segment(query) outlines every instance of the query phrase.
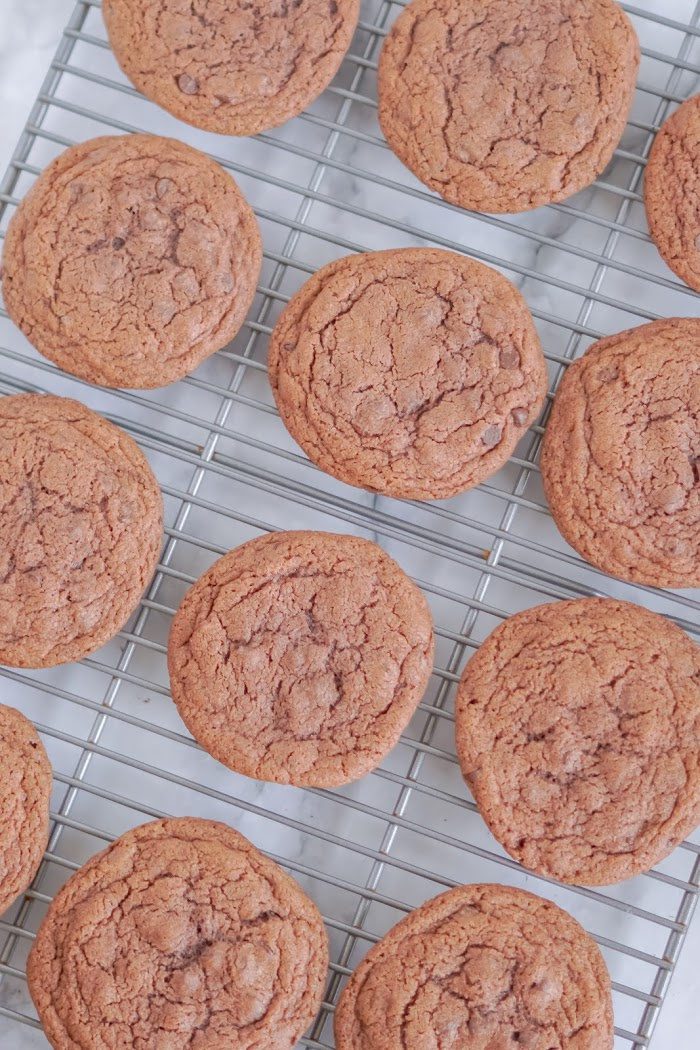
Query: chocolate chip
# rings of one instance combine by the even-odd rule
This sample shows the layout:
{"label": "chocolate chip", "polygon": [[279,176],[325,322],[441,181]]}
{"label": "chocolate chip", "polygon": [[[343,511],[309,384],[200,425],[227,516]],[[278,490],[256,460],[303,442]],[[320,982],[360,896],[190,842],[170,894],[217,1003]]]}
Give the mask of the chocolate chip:
{"label": "chocolate chip", "polygon": [[113,238],[112,243],[112,247],[115,249],[121,249],[125,244],[125,239],[117,236]]}
{"label": "chocolate chip", "polygon": [[501,428],[495,425],[491,425],[484,431],[481,437],[482,443],[488,448],[492,448],[499,444],[501,436]]}
{"label": "chocolate chip", "polygon": [[528,419],[529,414],[526,408],[522,407],[517,407],[512,410],[511,415],[514,422],[517,426],[524,426]]}
{"label": "chocolate chip", "polygon": [[160,199],[172,188],[173,184],[172,180],[165,178],[160,178],[156,184],[156,196]]}
{"label": "chocolate chip", "polygon": [[690,456],[690,461],[696,483],[700,483],[700,457],[694,457]]}
{"label": "chocolate chip", "polygon": [[501,350],[499,357],[499,363],[502,368],[507,369],[514,369],[518,367],[520,363],[520,355],[516,350],[512,349]]}
{"label": "chocolate chip", "polygon": [[181,73],[177,79],[178,86],[182,92],[189,95],[197,94],[199,87],[198,81],[186,73]]}

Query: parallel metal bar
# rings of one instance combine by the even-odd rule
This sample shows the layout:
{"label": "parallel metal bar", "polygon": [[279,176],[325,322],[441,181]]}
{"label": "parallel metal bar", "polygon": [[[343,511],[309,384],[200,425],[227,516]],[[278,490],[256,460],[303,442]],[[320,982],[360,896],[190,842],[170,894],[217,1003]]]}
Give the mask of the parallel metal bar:
{"label": "parallel metal bar", "polygon": [[[332,503],[346,520],[356,524],[368,520],[384,522],[404,542],[411,543],[414,535],[442,547],[443,551],[452,548],[479,559],[480,548],[466,546],[457,539],[448,540],[435,529],[409,522],[384,512],[335,497]],[[494,540],[506,538],[511,545],[548,556],[565,565],[582,564],[579,558],[546,547],[526,537],[516,535],[496,526],[468,518],[438,504],[430,506],[430,514],[457,522],[461,525],[487,533]],[[240,432],[212,423],[207,425],[212,431],[247,445],[308,466],[315,471],[319,470],[301,455],[285,452]],[[540,582],[542,593],[555,597],[589,594],[591,589],[562,578],[555,581],[551,573]],[[197,497],[189,497],[193,504],[240,521],[245,520],[263,529],[269,526]],[[109,416],[137,437],[153,442],[150,447],[162,451],[163,434],[158,442],[145,436],[151,432],[137,428],[128,418]],[[161,414],[190,423],[201,423],[200,419],[165,405]],[[152,411],[154,407],[152,403],[129,392],[120,391],[121,398]],[[685,595],[674,595],[674,601],[700,613],[700,603]],[[516,578],[525,585],[527,577],[519,563],[507,564],[514,575],[503,578]],[[61,370],[42,360],[32,361],[32,367],[58,375]],[[590,567],[590,571],[600,578],[602,593],[609,585],[609,576]],[[697,624],[677,618],[676,622],[689,632],[698,631]],[[0,354],[18,361],[27,360],[23,355],[11,353],[0,346]],[[180,499],[186,497],[183,492],[164,485],[163,491]],[[25,384],[0,380],[0,385],[7,385],[17,389],[31,389]],[[547,507],[517,500],[521,504],[547,514]],[[201,546],[207,546],[199,538],[187,534],[187,542]],[[512,461],[534,470],[537,466],[529,461],[521,461],[514,457]],[[493,494],[500,499],[510,499],[507,492],[494,489]],[[226,553],[224,548],[209,545],[209,549],[218,554]],[[427,505],[409,501],[412,506],[425,511]],[[653,595],[654,588],[640,586],[639,590]],[[191,444],[189,455],[196,456],[196,447]],[[534,432],[542,433],[543,427],[533,427]],[[316,490],[303,488],[315,497]],[[327,507],[330,496],[324,500]]]}
{"label": "parallel metal bar", "polygon": [[[355,216],[377,222],[395,230],[457,252],[464,253],[464,244],[383,214],[380,221],[375,212],[346,200],[341,200],[319,191],[306,191],[297,184],[270,173],[256,170],[237,162],[212,154],[221,165],[237,174],[255,178],[300,196],[308,196],[317,202],[327,204]],[[582,294],[581,287],[573,283],[525,266],[512,260],[506,260],[470,246],[469,255],[489,265],[506,269],[522,278],[529,278],[538,282],[578,296]],[[142,128],[112,117],[102,117],[85,107],[61,100],[51,99],[53,106],[98,120],[125,133],[140,132]],[[624,303],[600,293],[591,294],[596,302],[617,308],[644,320],[655,320],[659,316],[633,303]],[[599,181],[597,185],[629,200],[641,201],[640,195],[619,187],[609,186]],[[534,308],[533,315],[567,327],[563,319],[541,314]],[[669,285],[690,295],[695,294],[672,280]],[[0,199],[8,203],[17,203],[16,199],[1,195]],[[667,278],[651,278],[652,283],[663,283]],[[404,187],[390,182],[393,187],[404,192]],[[431,202],[442,205],[438,198],[430,197]],[[277,221],[285,223],[284,219],[277,217]]]}

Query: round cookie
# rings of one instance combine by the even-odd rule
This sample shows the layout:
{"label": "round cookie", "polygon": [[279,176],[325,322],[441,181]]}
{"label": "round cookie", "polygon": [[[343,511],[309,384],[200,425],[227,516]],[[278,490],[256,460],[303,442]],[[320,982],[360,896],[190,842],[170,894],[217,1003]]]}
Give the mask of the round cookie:
{"label": "round cookie", "polygon": [[480,212],[518,212],[565,199],[592,183],[608,164],[624,130],[633,95],[639,61],[639,45],[630,21],[614,0],[413,0],[393,25],[381,53],[378,76],[379,120],[390,147],[417,177],[451,203]]}
{"label": "round cookie", "polygon": [[145,1050],[169,1047],[290,1050],[312,1020],[321,1001],[328,963],[327,939],[320,913],[298,884],[236,831],[223,824],[200,818],[158,820],[132,829],[82,867],[57,894],[39,930],[26,967],[31,994],[53,1050],[111,1050],[116,1046]]}
{"label": "round cookie", "polygon": [[78,402],[49,395],[29,394],[0,398],[0,663],[12,666],[40,668],[78,660],[102,646],[120,630],[137,605],[158,561],[162,538],[162,500],[156,479],[140,449],[124,432]]}
{"label": "round cookie", "polygon": [[508,619],[490,635],[466,666],[456,700],[456,743],[462,770],[488,827],[510,855],[530,869],[563,882],[605,886],[645,872],[669,854],[700,822],[700,649],[673,623],[640,607],[618,600],[593,598],[537,606]]}
{"label": "round cookie", "polygon": [[541,469],[544,488],[554,520],[567,542],[596,567],[625,580],[662,587],[700,586],[700,318],[663,319],[601,340],[569,366],[557,392],[543,442]]}
{"label": "round cookie", "polygon": [[123,71],[144,95],[183,121],[213,132],[230,135],[251,135],[276,126],[299,114],[326,89],[338,70],[349,47],[359,16],[360,0],[217,0],[216,4],[186,0],[103,0],[103,13],[113,51]]}
{"label": "round cookie", "polygon": [[529,310],[518,290],[497,271],[456,253],[416,247],[344,257],[318,271],[291,300],[276,324],[269,346],[270,381],[282,419],[294,438],[317,465],[342,481],[391,496],[419,499],[444,499],[478,484],[505,464],[525,430],[537,416],[546,393],[547,377],[543,354]]}
{"label": "round cookie", "polygon": [[520,1046],[537,1050],[612,1050],[613,1024],[610,980],[601,954],[594,941],[574,919],[551,902],[521,890],[493,884],[475,884],[455,888],[433,899],[407,916],[373,947],[354,973],[340,999],[335,1016],[336,1050],[403,1050],[410,1047],[448,1047],[481,1050]]}
{"label": "round cookie", "polygon": [[250,541],[217,561],[188,592],[174,618],[167,651],[173,699],[190,732],[210,754],[233,770],[261,780],[307,786],[333,787],[356,779],[375,768],[397,742],[423,695],[432,669],[433,641],[431,616],[425,598],[394,561],[375,544],[353,536],[311,532],[281,532]]}
{"label": "round cookie", "polygon": [[200,152],[175,140],[140,134],[97,138],[70,148],[50,164],[21,203],[8,228],[3,257],[3,294],[9,315],[38,350],[64,370],[92,383],[124,388],[153,388],[177,381],[229,342],[240,329],[254,296],[262,258],[261,240],[254,214],[233,180],[220,166]]}
{"label": "round cookie", "polygon": [[11,707],[0,705],[0,913],[4,912],[10,905],[30,884],[37,870],[48,841],[49,829],[49,806],[52,778],[52,771],[46,751],[33,725],[18,711]]}
{"label": "round cookie", "polygon": [[666,120],[654,142],[645,171],[644,200],[650,233],[666,264],[693,289],[700,292],[700,94],[687,100]]}

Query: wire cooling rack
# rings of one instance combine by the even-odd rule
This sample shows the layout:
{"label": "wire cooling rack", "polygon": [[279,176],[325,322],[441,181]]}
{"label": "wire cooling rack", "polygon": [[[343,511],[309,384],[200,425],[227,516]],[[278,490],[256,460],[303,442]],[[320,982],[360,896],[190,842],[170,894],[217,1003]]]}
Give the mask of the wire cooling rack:
{"label": "wire cooling rack", "polygon": [[[388,151],[377,126],[375,80],[378,51],[404,0],[367,0],[351,50],[333,84],[310,110],[281,129],[243,141],[189,129],[146,101],[125,81],[108,47],[98,0],[79,0],[73,12],[0,190],[1,232],[19,200],[44,165],[64,147],[98,134],[144,130],[174,135],[210,152],[233,174],[255,207],[265,239],[265,264],[256,302],[238,339],[182,382],[158,392],[103,392],[64,375],[36,354],[1,313],[2,392],[40,389],[76,396],[126,428],[143,446],[161,482],[166,504],[165,544],[157,573],[131,623],[110,645],[80,664],[36,673],[3,669],[3,699],[21,708],[39,727],[55,767],[51,837],[46,857],[31,888],[0,921],[0,1044],[13,1047],[47,1046],[27,992],[23,968],[34,934],[54,891],[92,854],[129,827],[165,813],[207,816],[230,822],[282,863],[317,901],[326,919],[333,958],[323,1005],[303,1047],[333,1048],[332,1013],[344,980],[370,945],[414,906],[457,882],[489,880],[524,886],[555,900],[582,921],[602,947],[614,982],[616,1048],[647,1046],[693,911],[700,873],[700,836],[686,843],[649,874],[605,891],[563,887],[531,875],[507,858],[485,828],[460,778],[454,755],[452,700],[461,669],[477,645],[505,616],[542,601],[594,593],[626,597],[663,612],[698,637],[698,592],[662,592],[621,584],[584,565],[562,541],[545,509],[537,463],[543,421],[533,426],[507,467],[479,489],[439,504],[391,501],[341,485],[309,464],[288,437],[274,409],[265,372],[266,339],[284,302],[319,265],[351,251],[427,243],[465,252],[503,270],[524,292],[534,312],[547,355],[552,391],[567,363],[598,337],[662,315],[697,315],[698,299],[663,266],[646,233],[639,186],[654,132],[676,103],[696,90],[700,52],[699,6],[687,1],[683,20],[667,16],[664,0],[625,4],[642,41],[643,59],[632,118],[612,164],[595,186],[565,203],[516,217],[476,216],[449,206],[425,190]],[[353,786],[332,792],[263,785],[231,773],[204,754],[186,733],[170,700],[164,654],[170,617],[188,586],[218,555],[264,530],[299,527],[355,532],[379,541],[422,584],[438,626],[436,666],[428,693],[401,742],[380,769]]]}

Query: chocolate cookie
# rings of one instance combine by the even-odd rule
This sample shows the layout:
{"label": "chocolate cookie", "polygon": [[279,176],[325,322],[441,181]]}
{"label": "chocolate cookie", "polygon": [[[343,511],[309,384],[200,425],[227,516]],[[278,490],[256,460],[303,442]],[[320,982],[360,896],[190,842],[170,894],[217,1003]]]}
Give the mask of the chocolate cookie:
{"label": "chocolate cookie", "polygon": [[185,818],[154,821],[131,830],[81,868],[57,894],[41,926],[28,961],[29,989],[54,1050],[91,1050],[224,1047],[228,1050],[290,1050],[311,1021],[320,1003],[328,964],[327,940],[321,916],[313,903],[290,877],[229,826],[208,820]]}
{"label": "chocolate cookie", "polygon": [[173,698],[189,730],[209,753],[233,770],[264,781],[330,787],[353,781],[376,767],[397,742],[424,693],[432,667],[433,641],[431,616],[425,599],[396,563],[375,544],[353,536],[311,532],[282,532],[252,540],[217,561],[188,592],[174,619],[169,639],[168,660]]}
{"label": "chocolate cookie", "polygon": [[124,432],[74,400],[46,395],[30,394],[0,398],[0,662],[15,667],[47,667],[79,659],[99,648],[119,631],[137,605],[158,561],[162,537],[162,498],[155,478],[139,448]]}
{"label": "chocolate cookie", "polygon": [[338,70],[350,44],[359,16],[359,0],[219,0],[215,3],[198,0],[103,0],[103,13],[114,53],[125,74],[142,93],[177,117],[195,126],[224,134],[249,135],[280,125],[306,108],[327,87]]}
{"label": "chocolate cookie", "polygon": [[547,375],[543,355],[529,310],[518,291],[499,272],[456,253],[420,248],[347,256],[321,269],[293,298],[278,321],[269,344],[269,374],[279,411],[291,434],[315,463],[342,481],[392,496],[420,499],[443,499],[478,484],[505,464],[530,423],[536,418],[546,392]]}
{"label": "chocolate cookie", "polygon": [[0,705],[0,913],[4,912],[19,894],[29,886],[36,872],[47,844],[49,831],[49,806],[52,778],[52,771],[46,751],[33,725],[18,711],[11,707]]}
{"label": "chocolate cookie", "polygon": [[626,580],[664,587],[691,587],[700,585],[700,319],[680,318],[654,322],[604,339],[590,347],[584,356],[570,365],[558,389],[544,439],[541,460],[542,480],[554,519],[565,539],[594,566]]}
{"label": "chocolate cookie", "polygon": [[3,258],[3,295],[10,316],[39,351],[63,369],[87,381],[112,387],[153,388],[178,380],[236,336],[253,298],[263,254],[255,216],[234,182],[221,167],[200,152],[174,140],[147,135],[100,137],[66,150],[48,166],[19,207],[8,229]]}
{"label": "chocolate cookie", "polygon": [[602,957],[594,941],[573,918],[552,903],[524,891],[498,885],[478,884],[457,887],[424,904],[393,928],[380,943],[373,947],[354,973],[341,998],[335,1016],[336,1050],[402,1050],[424,1048],[487,1050],[521,1047],[537,1050],[612,1050],[613,1024],[610,980]]}
{"label": "chocolate cookie", "polygon": [[665,857],[700,823],[700,650],[679,628],[657,614],[622,601],[595,598],[560,602],[532,608],[505,621],[487,639],[467,665],[456,698],[456,745],[463,773],[491,831],[509,853],[527,867],[563,882],[591,885],[611,884],[644,872]]}
{"label": "chocolate cookie", "polygon": [[483,212],[517,212],[565,199],[593,182],[610,160],[622,134],[632,100],[639,61],[639,46],[630,21],[613,0],[413,0],[395,23],[386,40],[379,62],[379,120],[390,147],[418,178],[453,204]]}
{"label": "chocolate cookie", "polygon": [[644,196],[647,217],[652,238],[667,265],[693,289],[700,292],[700,95],[696,95],[682,104],[664,124],[655,139],[646,168]]}

